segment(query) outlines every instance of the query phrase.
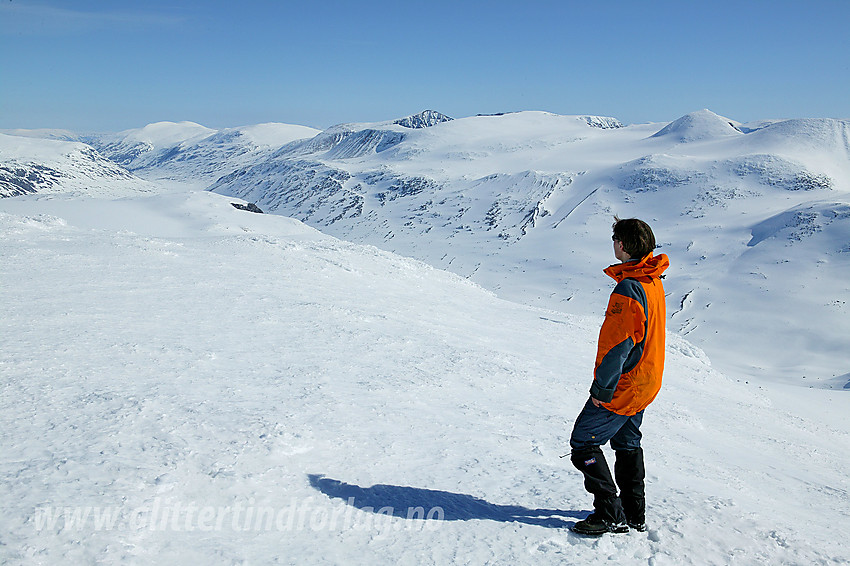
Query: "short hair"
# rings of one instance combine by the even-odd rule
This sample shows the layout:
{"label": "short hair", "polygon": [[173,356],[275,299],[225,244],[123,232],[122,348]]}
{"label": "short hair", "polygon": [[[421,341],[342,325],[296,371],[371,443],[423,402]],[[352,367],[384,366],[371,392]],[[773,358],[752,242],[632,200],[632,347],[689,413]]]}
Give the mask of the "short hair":
{"label": "short hair", "polygon": [[656,245],[656,241],[653,233],[649,225],[643,221],[635,218],[627,219],[621,219],[615,216],[615,221],[613,225],[613,238],[621,242],[624,250],[632,259],[642,259],[655,249]]}

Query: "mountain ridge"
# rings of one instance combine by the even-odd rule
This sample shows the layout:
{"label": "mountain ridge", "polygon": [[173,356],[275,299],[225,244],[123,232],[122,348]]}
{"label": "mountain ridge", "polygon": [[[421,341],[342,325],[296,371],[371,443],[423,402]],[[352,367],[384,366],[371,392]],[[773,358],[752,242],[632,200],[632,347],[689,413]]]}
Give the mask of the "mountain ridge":
{"label": "mountain ridge", "polygon": [[[782,341],[795,342],[800,334],[820,335],[824,344],[833,342],[828,330],[847,327],[846,286],[848,223],[842,203],[850,202],[850,121],[827,119],[765,120],[744,125],[704,109],[668,123],[623,125],[613,118],[559,115],[534,111],[460,118],[411,129],[394,121],[340,124],[278,145],[258,145],[232,131],[217,131],[197,143],[171,145],[158,159],[136,161],[135,175],[154,181],[206,189],[259,204],[264,210],[293,217],[334,236],[409,256],[470,279],[510,300],[580,314],[593,314],[608,290],[599,270],[612,261],[605,239],[613,215],[645,217],[656,229],[661,249],[673,259],[668,286],[671,308],[670,329],[685,334],[705,348],[716,362],[740,373],[762,372],[798,382],[807,374],[827,378],[847,372],[827,347],[813,346],[805,364]],[[777,324],[772,337],[758,330],[755,316],[742,315],[736,308],[769,310],[778,303],[797,318],[792,328]],[[803,277],[814,278],[821,304],[798,293]],[[788,254],[793,255],[801,277],[784,273]],[[753,294],[747,301],[728,303],[723,294]],[[742,342],[759,355],[752,359],[736,353]]]}
{"label": "mountain ridge", "polygon": [[24,194],[78,192],[93,195],[118,197],[156,191],[155,187],[102,155],[92,147],[81,142],[52,139],[43,139],[0,134],[0,198],[19,196]]}

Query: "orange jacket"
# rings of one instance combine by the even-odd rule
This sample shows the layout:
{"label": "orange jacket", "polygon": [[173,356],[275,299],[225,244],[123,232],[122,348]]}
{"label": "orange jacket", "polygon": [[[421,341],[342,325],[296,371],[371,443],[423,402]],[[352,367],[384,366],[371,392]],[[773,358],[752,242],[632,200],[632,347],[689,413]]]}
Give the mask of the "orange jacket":
{"label": "orange jacket", "polygon": [[612,412],[623,415],[633,415],[645,409],[655,398],[661,387],[665,350],[666,315],[665,296],[660,276],[670,265],[666,255],[655,256],[651,253],[639,261],[632,261],[610,266],[603,271],[618,282],[609,300],[599,338],[591,395]]}

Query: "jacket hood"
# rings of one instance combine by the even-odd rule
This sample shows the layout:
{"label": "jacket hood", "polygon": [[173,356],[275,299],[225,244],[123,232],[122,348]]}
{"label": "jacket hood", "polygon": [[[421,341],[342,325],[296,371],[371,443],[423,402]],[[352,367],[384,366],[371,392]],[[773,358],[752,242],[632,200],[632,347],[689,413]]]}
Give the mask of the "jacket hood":
{"label": "jacket hood", "polygon": [[614,279],[619,282],[627,278],[633,278],[645,282],[653,278],[658,278],[669,266],[669,259],[664,253],[656,256],[651,252],[639,261],[631,261],[612,265],[603,270],[605,273]]}

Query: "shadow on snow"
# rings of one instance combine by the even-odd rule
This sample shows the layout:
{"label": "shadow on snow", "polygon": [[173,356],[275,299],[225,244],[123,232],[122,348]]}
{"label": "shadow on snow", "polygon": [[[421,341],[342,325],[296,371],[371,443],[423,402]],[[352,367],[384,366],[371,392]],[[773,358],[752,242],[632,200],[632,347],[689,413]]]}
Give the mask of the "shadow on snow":
{"label": "shadow on snow", "polygon": [[[312,487],[331,498],[341,499],[358,509],[369,512],[386,514],[405,519],[410,518],[410,509],[422,508],[427,514],[427,519],[448,521],[465,520],[487,520],[503,522],[517,522],[551,528],[562,528],[571,527],[576,521],[567,521],[563,518],[584,519],[590,511],[539,509],[534,509],[513,505],[497,505],[471,495],[411,487],[380,484],[366,487],[346,483],[316,474],[309,474],[309,480]],[[439,508],[441,513],[430,513]]]}

